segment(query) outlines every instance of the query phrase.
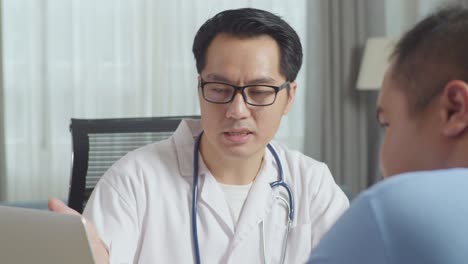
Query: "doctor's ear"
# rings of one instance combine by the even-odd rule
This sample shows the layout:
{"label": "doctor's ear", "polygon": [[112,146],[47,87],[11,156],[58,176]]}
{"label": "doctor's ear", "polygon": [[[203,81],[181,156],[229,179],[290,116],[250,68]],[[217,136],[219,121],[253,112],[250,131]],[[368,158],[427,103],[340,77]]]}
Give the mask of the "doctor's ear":
{"label": "doctor's ear", "polygon": [[455,137],[463,134],[464,131],[468,131],[468,85],[466,82],[458,80],[454,80],[447,83],[442,93],[442,99],[444,123],[443,134],[448,137]]}
{"label": "doctor's ear", "polygon": [[197,84],[197,89],[200,94],[201,84],[202,79],[201,75],[198,75],[197,78],[197,82],[196,86]]}
{"label": "doctor's ear", "polygon": [[285,115],[290,111],[294,101],[296,93],[297,85],[298,84],[294,81],[290,83],[290,86],[288,92],[288,97],[287,104],[283,112],[283,115]]}

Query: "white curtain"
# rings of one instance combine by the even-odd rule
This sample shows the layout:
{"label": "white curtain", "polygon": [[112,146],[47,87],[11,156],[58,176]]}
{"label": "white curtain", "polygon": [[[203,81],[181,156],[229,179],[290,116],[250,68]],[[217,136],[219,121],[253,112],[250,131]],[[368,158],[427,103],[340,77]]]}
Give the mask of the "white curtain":
{"label": "white curtain", "polygon": [[[4,81],[4,99],[0,102],[5,110],[5,148],[0,153],[6,157],[6,199],[11,200],[44,200],[51,196],[66,198],[68,191],[71,143],[68,127],[70,118],[103,118],[149,116],[186,115],[199,114],[196,84],[196,71],[191,48],[195,32],[204,21],[221,10],[249,6],[268,10],[280,15],[296,29],[306,47],[306,0],[282,1],[274,0],[240,1],[218,0],[193,1],[181,0],[166,1],[136,0],[131,1],[103,0],[3,0],[2,18]],[[304,68],[298,78],[299,87],[296,104],[291,113],[284,119],[277,138],[294,148],[302,150],[304,138],[304,89],[311,89],[304,84]]]}
{"label": "white curtain", "polygon": [[[346,184],[354,194],[372,183],[377,171],[378,134],[373,136],[373,107],[375,96],[355,93],[352,81],[358,71],[357,55],[367,36],[398,36],[440,4],[455,3],[467,6],[468,0],[361,0],[350,1],[294,0],[289,1],[269,0],[234,1],[224,0],[178,0],[168,1],[146,0],[2,0],[3,98],[0,98],[4,127],[2,139],[6,143],[0,145],[0,185],[0,196],[9,200],[43,200],[51,196],[67,198],[70,169],[71,142],[68,127],[70,118],[102,118],[148,116],[187,115],[199,114],[196,85],[196,71],[191,48],[195,32],[205,20],[222,10],[243,7],[255,7],[271,11],[281,16],[297,30],[304,46],[305,60],[298,78],[299,87],[295,105],[280,127],[277,139],[296,149],[328,163],[340,184]],[[340,30],[353,37],[350,39],[340,35]],[[360,30],[354,33],[348,30],[355,26]],[[347,134],[347,126],[352,127],[354,132]],[[5,163],[2,175],[2,159]],[[361,122],[356,126],[353,120]]]}
{"label": "white curtain", "polygon": [[5,200],[6,198],[6,172],[5,165],[5,141],[4,130],[5,132],[4,125],[4,115],[3,82],[3,57],[2,40],[1,27],[2,23],[1,19],[2,15],[2,6],[0,1],[0,201]]}

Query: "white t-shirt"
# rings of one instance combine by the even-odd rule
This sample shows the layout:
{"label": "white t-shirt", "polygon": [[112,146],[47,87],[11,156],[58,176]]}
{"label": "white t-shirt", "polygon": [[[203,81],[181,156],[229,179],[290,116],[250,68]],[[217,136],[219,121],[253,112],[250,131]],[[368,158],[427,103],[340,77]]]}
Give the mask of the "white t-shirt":
{"label": "white t-shirt", "polygon": [[237,225],[238,219],[243,207],[245,201],[252,185],[252,183],[245,185],[231,185],[219,183],[220,186],[224,192],[227,203],[234,221],[235,225]]}

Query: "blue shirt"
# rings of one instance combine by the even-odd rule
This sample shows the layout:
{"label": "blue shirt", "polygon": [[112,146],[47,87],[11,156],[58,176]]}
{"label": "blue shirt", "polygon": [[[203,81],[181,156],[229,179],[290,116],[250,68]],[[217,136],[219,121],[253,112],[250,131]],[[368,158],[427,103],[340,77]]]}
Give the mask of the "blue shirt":
{"label": "blue shirt", "polygon": [[385,180],[366,191],[355,200],[350,207],[323,238],[317,247],[313,251],[308,264],[351,264],[355,263],[416,264],[422,263],[427,264],[439,263],[443,264],[468,263],[468,169],[448,169],[446,170],[428,171],[402,174]]}

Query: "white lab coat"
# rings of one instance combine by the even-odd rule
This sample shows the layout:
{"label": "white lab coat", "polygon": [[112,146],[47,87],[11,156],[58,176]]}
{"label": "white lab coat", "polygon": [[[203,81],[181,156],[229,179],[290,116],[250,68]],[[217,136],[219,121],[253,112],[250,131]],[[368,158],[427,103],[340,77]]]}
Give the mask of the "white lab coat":
{"label": "white lab coat", "polygon": [[[84,211],[84,215],[95,224],[99,234],[110,250],[111,263],[194,263],[192,236],[191,213],[194,139],[201,130],[199,121],[188,120],[182,122],[171,138],[144,147],[130,153],[117,162],[106,172],[97,185]],[[280,196],[287,197],[283,188],[270,188],[269,183],[277,180],[276,162],[270,152],[266,150],[262,167],[254,182],[248,195],[236,227],[233,221],[221,188],[200,157],[199,166],[198,234],[201,259],[201,263],[263,263],[261,221],[265,221],[266,263],[279,263],[282,243],[285,233],[287,210],[284,204],[274,197]],[[285,180],[291,187],[295,201],[295,218],[289,235],[286,259],[286,263],[302,263],[306,261],[312,249],[323,235],[349,205],[348,199],[335,183],[326,165],[273,142],[283,167]]]}

